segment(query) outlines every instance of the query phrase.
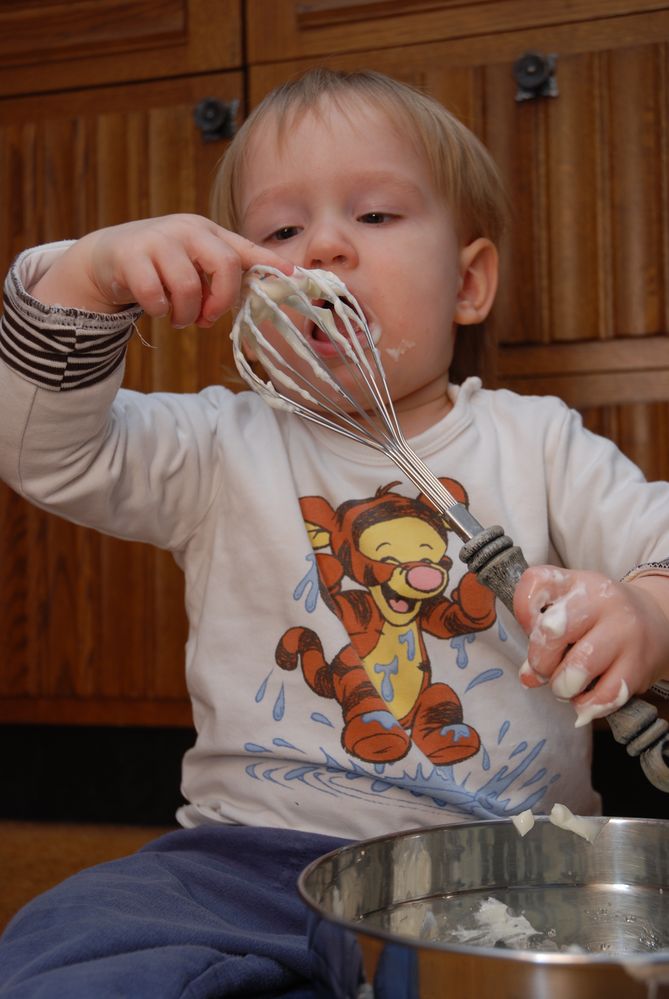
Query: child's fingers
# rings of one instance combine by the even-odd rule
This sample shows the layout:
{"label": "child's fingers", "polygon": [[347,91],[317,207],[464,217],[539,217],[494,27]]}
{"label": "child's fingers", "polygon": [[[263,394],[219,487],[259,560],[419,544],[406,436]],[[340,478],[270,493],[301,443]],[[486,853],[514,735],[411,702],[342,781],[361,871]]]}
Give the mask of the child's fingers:
{"label": "child's fingers", "polygon": [[224,235],[225,240],[238,254],[242,270],[247,270],[251,267],[258,264],[275,267],[287,275],[293,274],[294,264],[273,251],[259,245],[236,233],[231,233],[217,226],[219,233]]}
{"label": "child's fingers", "polygon": [[[199,309],[191,321],[203,326],[209,326],[233,307],[239,297],[244,264],[233,239],[220,239],[216,233],[202,234],[191,250],[197,269],[200,286]],[[225,234],[230,237],[235,234]]]}
{"label": "child's fingers", "polygon": [[616,583],[599,573],[587,571],[552,570],[549,566],[527,570],[519,582],[514,598],[514,609],[519,620],[529,633],[528,658],[519,671],[519,679],[527,688],[549,684],[553,693],[558,699],[571,701],[577,713],[577,726],[586,725],[595,718],[604,717],[623,705],[631,694],[644,691],[658,677],[665,675],[669,649],[669,621],[653,591],[627,583]]}
{"label": "child's fingers", "polygon": [[294,266],[273,252],[258,246],[243,237],[225,230],[213,223],[197,219],[183,223],[183,234],[180,241],[173,241],[155,251],[156,263],[171,301],[173,321],[177,326],[195,322],[202,326],[209,326],[233,307],[239,297],[243,272],[258,262],[275,267],[288,274],[292,272]]}
{"label": "child's fingers", "polygon": [[567,592],[572,584],[573,573],[565,569],[546,565],[530,567],[523,574],[517,585],[514,595],[514,615],[528,634],[531,632],[539,615],[550,605]]}
{"label": "child's fingers", "polygon": [[80,241],[81,247],[89,252],[91,280],[102,300],[116,306],[136,302],[152,317],[164,315],[171,309],[174,325],[183,326],[196,321],[206,327],[233,307],[238,298],[243,271],[258,263],[278,268],[285,273],[292,273],[293,265],[271,250],[263,248],[201,216],[191,215],[174,215],[128,223],[92,234]]}
{"label": "child's fingers", "polygon": [[594,622],[594,607],[588,596],[586,582],[578,574],[549,567],[541,567],[533,571],[529,569],[523,576],[519,585],[514,605],[523,624],[529,631],[528,655],[527,662],[521,671],[520,680],[527,686],[537,686],[549,679],[559,666],[567,650],[582,638]]}
{"label": "child's fingers", "polygon": [[152,260],[147,256],[132,258],[132,269],[127,273],[121,271],[115,278],[110,281],[110,287],[113,304],[120,305],[137,304],[148,314],[156,318],[166,315],[169,311],[170,306],[169,299],[160,276]]}
{"label": "child's fingers", "polygon": [[201,314],[203,300],[206,293],[201,271],[197,264],[182,247],[173,247],[170,254],[156,260],[156,266],[164,289],[171,304],[171,323],[177,328],[182,328],[195,322]]}
{"label": "child's fingers", "polygon": [[620,651],[619,645],[606,622],[597,622],[594,626],[589,628],[583,637],[573,643],[565,652],[550,678],[551,689],[558,699],[571,700],[581,695],[606,673],[617,659]]}
{"label": "child's fingers", "polygon": [[588,724],[595,719],[605,717],[624,705],[630,697],[629,670],[622,658],[613,662],[607,671],[586,691],[572,701],[577,716],[574,727],[581,727]]}
{"label": "child's fingers", "polygon": [[199,320],[202,325],[210,325],[232,308],[240,294],[242,273],[257,264],[275,267],[286,274],[291,274],[295,266],[273,252],[258,246],[243,237],[216,227],[217,231],[201,236],[193,250],[199,266],[207,277],[207,287]]}
{"label": "child's fingers", "polygon": [[526,687],[540,686],[549,681],[552,692],[559,700],[571,701],[576,712],[575,726],[579,727],[590,723],[593,719],[606,716],[626,702],[635,686],[634,681],[635,665],[620,649],[609,623],[599,621],[595,626],[587,630],[585,636],[576,641],[565,650],[557,666],[552,673],[545,673],[545,661],[537,663],[544,673],[537,672],[526,663],[521,671],[520,678]]}
{"label": "child's fingers", "polygon": [[171,312],[171,320],[174,326],[181,327],[195,321],[200,312],[202,297],[202,287],[199,272],[186,254],[172,248],[170,254],[154,258],[134,256],[128,271],[121,269],[110,285],[115,301],[122,303],[135,302],[148,314],[155,318],[164,316]]}
{"label": "child's fingers", "polygon": [[562,661],[567,651],[586,636],[597,619],[596,608],[587,598],[586,588],[581,584],[575,584],[570,590],[550,604],[536,616],[534,625],[529,637],[528,662],[534,671],[545,678],[551,677]]}

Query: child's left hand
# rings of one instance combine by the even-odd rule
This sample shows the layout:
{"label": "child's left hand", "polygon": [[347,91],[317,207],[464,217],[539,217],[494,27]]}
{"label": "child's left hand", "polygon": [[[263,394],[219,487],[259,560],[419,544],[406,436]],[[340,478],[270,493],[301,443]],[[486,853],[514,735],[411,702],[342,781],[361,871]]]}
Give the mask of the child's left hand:
{"label": "child's left hand", "polygon": [[667,673],[669,666],[669,578],[660,576],[642,576],[629,583],[616,583],[597,572],[569,570],[550,566],[540,566],[527,569],[518,584],[514,597],[514,614],[529,636],[528,657],[519,674],[521,682],[529,688],[550,682],[555,697],[572,702],[577,713],[577,727],[610,713],[625,703],[632,694],[643,691]]}

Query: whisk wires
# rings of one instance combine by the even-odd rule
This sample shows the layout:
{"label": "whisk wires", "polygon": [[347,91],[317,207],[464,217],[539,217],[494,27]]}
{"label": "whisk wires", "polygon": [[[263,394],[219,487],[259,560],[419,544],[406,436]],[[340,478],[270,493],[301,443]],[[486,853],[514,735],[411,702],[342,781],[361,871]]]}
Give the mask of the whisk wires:
{"label": "whisk wires", "polygon": [[[383,453],[416,485],[447,518],[465,541],[472,537],[472,531],[452,516],[453,508],[461,506],[409,445],[401,429],[377,346],[363,311],[343,283],[329,272],[296,268],[294,275],[288,276],[273,268],[258,266],[249,271],[245,296],[231,333],[235,363],[246,382],[272,406],[294,412],[309,421]],[[305,365],[307,373],[287,359],[282,349],[278,349],[261,328],[268,321],[281,339]],[[306,331],[315,328],[323,332],[336,351],[326,359]],[[243,351],[245,345],[260,362],[268,376],[267,382],[253,370]],[[300,330],[283,309],[291,309],[305,318],[304,329]],[[336,374],[337,366],[346,367],[350,390]]]}

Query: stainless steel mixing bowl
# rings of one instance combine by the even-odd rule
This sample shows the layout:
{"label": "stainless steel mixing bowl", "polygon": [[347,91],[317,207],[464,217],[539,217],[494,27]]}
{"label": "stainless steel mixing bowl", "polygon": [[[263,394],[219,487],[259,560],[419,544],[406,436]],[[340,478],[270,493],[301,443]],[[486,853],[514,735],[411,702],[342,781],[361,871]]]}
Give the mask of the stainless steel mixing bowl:
{"label": "stainless steel mixing bowl", "polygon": [[310,909],[310,942],[320,994],[338,999],[489,999],[658,999],[669,995],[669,821],[608,818],[593,844],[541,817],[523,839],[509,821],[490,821],[421,829],[353,844],[320,858],[301,873],[299,891]]}

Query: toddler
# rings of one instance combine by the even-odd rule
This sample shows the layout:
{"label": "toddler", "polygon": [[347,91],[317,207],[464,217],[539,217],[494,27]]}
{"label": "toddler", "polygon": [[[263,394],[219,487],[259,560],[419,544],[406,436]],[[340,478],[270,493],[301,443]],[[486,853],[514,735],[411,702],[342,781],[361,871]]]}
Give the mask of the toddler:
{"label": "toddler", "polygon": [[[131,996],[312,995],[303,910],[295,891],[295,876],[308,861],[347,841],[417,827],[548,811],[556,801],[589,815],[601,808],[590,781],[591,722],[666,676],[669,644],[669,484],[651,483],[608,441],[585,431],[578,415],[558,400],[486,390],[474,376],[455,386],[448,381],[455,339],[486,318],[495,296],[505,201],[496,170],[481,143],[435,100],[379,74],[313,71],[271,93],[243,126],[225,158],[214,191],[216,221],[185,215],[133,222],[21,254],[7,280],[0,344],[0,474],[14,489],[37,504],[78,523],[169,549],[185,572],[189,634],[185,662],[198,739],[184,759],[182,829],[129,858],[84,872],[33,902],[14,919],[0,945],[0,996]],[[125,347],[141,312],[208,329],[238,301],[243,272],[254,264],[327,269],[342,278],[380,336],[379,347],[402,428],[417,452],[483,525],[502,524],[532,565],[517,585],[514,618],[457,558],[461,542],[435,510],[384,456],[267,405],[255,395],[214,385],[195,395],[132,392],[121,388]]]}

